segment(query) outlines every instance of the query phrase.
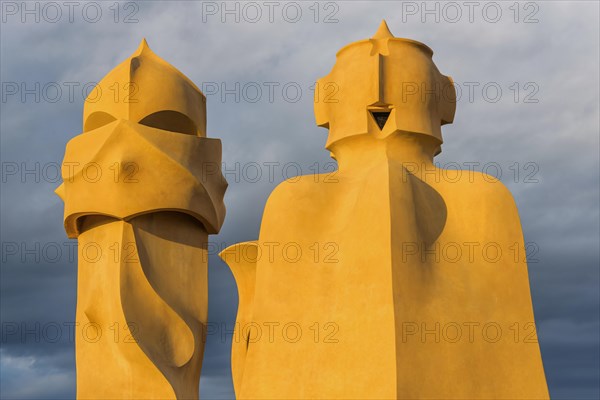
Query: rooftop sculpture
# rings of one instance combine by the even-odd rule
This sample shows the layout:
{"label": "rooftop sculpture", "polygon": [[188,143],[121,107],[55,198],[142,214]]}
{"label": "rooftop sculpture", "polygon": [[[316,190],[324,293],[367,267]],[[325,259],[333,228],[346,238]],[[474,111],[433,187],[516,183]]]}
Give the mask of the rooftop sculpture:
{"label": "rooftop sculpture", "polygon": [[[457,99],[451,78],[440,73],[432,60],[433,51],[421,42],[393,37],[384,21],[372,38],[352,43],[340,50],[333,68],[317,85],[335,87],[334,98],[316,98],[314,108],[317,124],[328,129],[326,148],[339,165],[335,175],[305,176],[285,181],[274,190],[266,203],[258,239],[233,245],[220,253],[233,272],[238,287],[239,305],[232,352],[233,382],[237,398],[284,399],[313,398],[470,398],[549,398],[536,333],[522,233],[517,209],[509,191],[496,179],[471,170],[447,175],[433,163],[443,144],[441,125],[453,123]],[[218,233],[225,216],[223,197],[227,185],[220,171],[221,141],[207,138],[205,97],[189,79],[152,52],[144,41],[136,52],[106,76],[84,106],[84,131],[68,143],[63,164],[63,183],[56,191],[65,202],[64,223],[68,236],[79,240],[76,352],[78,398],[180,399],[197,398],[207,316],[207,235]],[[113,97],[115,85],[126,93],[124,97]]]}
{"label": "rooftop sculpture", "polygon": [[[153,53],[144,40],[136,52],[104,77],[85,103],[83,133],[68,142],[63,163],[63,184],[56,190],[65,203],[64,221],[67,235],[79,241],[76,346],[77,398],[134,399],[197,398],[207,319],[207,249],[208,235],[218,232],[225,216],[223,197],[227,185],[220,171],[221,142],[206,137],[206,114],[205,97],[197,87],[179,71]],[[124,95],[115,98],[115,85]]]}
{"label": "rooftop sculpture", "polygon": [[[232,351],[232,369],[236,397],[269,399],[336,398],[410,399],[423,398],[549,398],[535,329],[522,232],[514,199],[501,182],[478,172],[443,175],[432,161],[443,145],[441,126],[453,122],[456,102],[452,80],[439,72],[432,60],[432,50],[421,42],[393,37],[384,21],[373,38],[349,44],[338,52],[334,69],[317,83],[335,85],[336,95],[330,102],[315,101],[316,124],[329,130],[326,146],[340,167],[335,175],[304,176],[283,182],[271,194],[265,206],[258,240],[231,246],[220,254],[232,270],[239,289],[238,325]],[[288,245],[293,245],[294,252],[282,251]],[[278,243],[279,251],[269,251]]]}

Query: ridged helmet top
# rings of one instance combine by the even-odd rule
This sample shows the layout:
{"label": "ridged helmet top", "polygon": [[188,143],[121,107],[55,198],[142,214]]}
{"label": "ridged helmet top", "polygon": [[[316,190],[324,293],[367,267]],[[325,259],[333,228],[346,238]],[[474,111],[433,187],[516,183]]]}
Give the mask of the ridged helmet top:
{"label": "ridged helmet top", "polygon": [[108,73],[90,93],[84,104],[83,123],[84,132],[98,128],[117,119],[123,119],[162,129],[206,137],[206,98],[197,86],[178,70],[153,52],[144,38],[136,51],[128,58]]}
{"label": "ridged helmet top", "polygon": [[373,38],[352,43],[344,47],[337,53],[336,62],[331,72],[316,82],[320,95],[315,97],[314,109],[317,125],[328,128],[329,134],[326,147],[331,150],[331,145],[340,140],[351,136],[369,134],[381,139],[397,132],[404,132],[428,135],[434,137],[442,144],[441,125],[452,122],[455,114],[456,95],[452,79],[440,73],[432,60],[433,51],[424,44],[413,40],[394,37],[384,20]]}

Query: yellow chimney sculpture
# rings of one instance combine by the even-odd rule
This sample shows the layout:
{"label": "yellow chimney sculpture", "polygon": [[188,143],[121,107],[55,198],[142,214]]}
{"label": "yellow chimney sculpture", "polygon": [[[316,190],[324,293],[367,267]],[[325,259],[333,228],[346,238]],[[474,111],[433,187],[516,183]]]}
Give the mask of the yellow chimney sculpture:
{"label": "yellow chimney sculpture", "polygon": [[363,399],[490,399],[545,399],[548,393],[535,327],[522,232],[517,209],[510,193],[497,179],[472,171],[444,171],[432,163],[442,144],[441,125],[453,122],[456,101],[452,80],[439,72],[432,60],[432,50],[421,42],[393,37],[384,21],[373,38],[353,43],[339,50],[333,71],[318,82],[320,88],[333,83],[336,93],[329,101],[317,100],[314,106],[317,124],[330,130],[326,146],[339,165],[336,175],[303,176],[284,182],[275,189],[266,203],[258,241],[235,244],[220,254],[234,273],[239,293],[239,306],[232,353],[232,374],[237,399]]}
{"label": "yellow chimney sculpture", "polygon": [[83,133],[67,143],[62,172],[63,183],[56,191],[65,203],[64,224],[69,238],[79,238],[78,291],[75,334],[76,344],[77,397],[81,399],[197,399],[207,320],[207,236],[218,232],[225,216],[223,197],[227,185],[221,173],[221,140],[206,138],[206,108],[204,95],[186,76],[152,52],[144,40],[136,52],[107,75],[89,95],[84,106]]}

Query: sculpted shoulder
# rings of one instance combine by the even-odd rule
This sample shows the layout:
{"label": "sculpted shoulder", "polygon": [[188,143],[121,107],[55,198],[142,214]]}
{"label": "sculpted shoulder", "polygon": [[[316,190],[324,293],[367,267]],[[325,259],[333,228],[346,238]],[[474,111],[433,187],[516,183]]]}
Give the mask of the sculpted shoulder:
{"label": "sculpted shoulder", "polygon": [[447,203],[448,210],[459,219],[475,225],[480,225],[483,230],[503,231],[507,229],[513,234],[520,232],[520,222],[516,203],[510,191],[499,179],[490,175],[474,171],[462,171],[459,179],[455,179],[454,170],[447,174],[441,173],[441,178],[434,181],[428,178],[427,182],[439,192]]}
{"label": "sculpted shoulder", "polygon": [[501,203],[508,203],[514,205],[514,200],[508,188],[497,178],[491,175],[477,171],[461,170],[460,171],[439,169],[439,173],[426,177],[425,181],[433,187],[445,193],[464,195],[465,199],[478,200],[486,200]]}
{"label": "sculpted shoulder", "polygon": [[278,185],[271,193],[265,205],[265,214],[276,209],[277,212],[293,209],[304,208],[308,206],[317,207],[321,204],[320,200],[327,196],[330,187],[335,185],[326,181],[328,174],[319,174],[315,175],[303,175],[287,179]]}

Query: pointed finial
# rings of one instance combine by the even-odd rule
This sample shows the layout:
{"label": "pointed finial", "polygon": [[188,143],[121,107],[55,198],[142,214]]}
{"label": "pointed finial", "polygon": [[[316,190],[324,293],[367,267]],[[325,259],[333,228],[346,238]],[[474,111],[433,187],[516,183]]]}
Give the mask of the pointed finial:
{"label": "pointed finial", "polygon": [[143,38],[140,43],[140,44],[134,54],[135,56],[140,55],[145,51],[151,51],[151,50],[145,38]]}
{"label": "pointed finial", "polygon": [[386,22],[384,18],[381,23],[377,31],[373,37],[373,39],[380,39],[393,38],[394,36],[390,31]]}

